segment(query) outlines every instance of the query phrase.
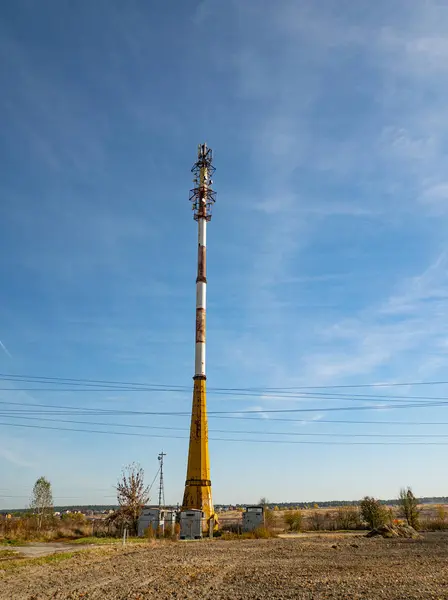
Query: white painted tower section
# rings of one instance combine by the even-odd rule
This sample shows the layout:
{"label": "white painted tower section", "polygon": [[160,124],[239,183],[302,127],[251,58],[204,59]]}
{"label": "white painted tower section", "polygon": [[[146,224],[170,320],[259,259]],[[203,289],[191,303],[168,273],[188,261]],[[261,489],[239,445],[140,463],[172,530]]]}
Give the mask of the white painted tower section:
{"label": "white painted tower section", "polygon": [[[206,355],[205,332],[205,326],[204,329],[204,341],[196,341],[195,350],[195,376],[205,376],[206,372]],[[206,251],[206,229],[207,223],[206,218],[198,218],[198,262],[201,256],[205,259]],[[203,309],[205,320],[206,304],[206,281],[197,281],[196,286],[196,313],[198,309]]]}

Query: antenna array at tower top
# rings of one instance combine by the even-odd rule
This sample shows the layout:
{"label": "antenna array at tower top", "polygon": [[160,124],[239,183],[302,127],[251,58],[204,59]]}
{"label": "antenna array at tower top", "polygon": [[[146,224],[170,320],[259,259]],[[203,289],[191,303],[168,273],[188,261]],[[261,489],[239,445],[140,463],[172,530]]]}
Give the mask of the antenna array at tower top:
{"label": "antenna array at tower top", "polygon": [[211,187],[213,183],[212,177],[215,171],[215,168],[212,163],[213,159],[212,149],[208,148],[206,144],[200,144],[198,147],[198,158],[191,170],[194,176],[193,182],[196,186],[190,190],[190,195],[189,199],[192,203],[192,208],[194,212],[194,219],[198,221],[201,217],[210,222],[212,214],[212,207],[216,200],[216,193]]}

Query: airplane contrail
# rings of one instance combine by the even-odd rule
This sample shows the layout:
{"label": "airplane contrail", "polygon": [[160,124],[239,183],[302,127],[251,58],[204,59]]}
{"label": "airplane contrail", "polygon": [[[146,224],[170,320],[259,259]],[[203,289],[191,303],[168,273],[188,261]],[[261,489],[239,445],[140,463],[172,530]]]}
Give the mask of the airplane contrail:
{"label": "airplane contrail", "polygon": [[0,339],[0,345],[1,347],[7,355],[11,358],[12,358],[11,354],[10,353],[7,349],[6,347]]}

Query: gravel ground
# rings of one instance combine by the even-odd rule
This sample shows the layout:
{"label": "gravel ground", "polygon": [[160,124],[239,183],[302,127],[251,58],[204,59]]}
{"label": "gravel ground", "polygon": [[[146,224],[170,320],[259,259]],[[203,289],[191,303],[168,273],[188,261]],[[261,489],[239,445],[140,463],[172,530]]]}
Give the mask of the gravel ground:
{"label": "gravel ground", "polygon": [[77,553],[71,558],[57,564],[31,565],[0,573],[0,598],[9,600],[72,599],[144,600],[149,599],[263,599],[355,599],[359,600],[392,599],[448,599],[448,536],[441,534],[428,534],[420,540],[381,539],[333,534],[287,539],[230,541],[217,540],[200,542],[154,543],[150,546],[130,546],[126,548],[109,548],[87,553]]}

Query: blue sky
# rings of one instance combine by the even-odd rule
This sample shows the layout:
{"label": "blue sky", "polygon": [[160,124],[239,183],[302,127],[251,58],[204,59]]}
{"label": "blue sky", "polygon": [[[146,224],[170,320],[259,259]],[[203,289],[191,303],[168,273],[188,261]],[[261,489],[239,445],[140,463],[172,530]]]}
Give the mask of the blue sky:
{"label": "blue sky", "polygon": [[[215,151],[217,202],[208,235],[208,385],[212,388],[264,388],[447,380],[448,184],[446,177],[448,40],[448,4],[435,0],[358,1],[322,0],[152,2],[17,0],[2,4],[0,24],[1,121],[0,320],[0,373],[183,385],[184,392],[67,392],[23,391],[20,383],[3,381],[0,401],[20,404],[24,411],[45,404],[116,410],[189,411],[193,376],[196,232],[188,197],[197,144],[206,141]],[[446,441],[435,437],[421,439],[268,435],[264,432],[444,435],[446,425],[385,425],[382,421],[448,421],[445,406],[400,410],[379,408],[378,396],[448,396],[448,385],[348,390],[376,395],[370,402],[346,397],[302,398],[209,394],[209,411],[261,410],[312,408],[316,411],[291,415],[306,422],[273,421],[270,414],[255,415],[255,421],[210,418],[213,493],[215,502],[253,502],[263,495],[280,502],[396,495],[401,485],[411,485],[418,496],[447,494],[439,475],[445,466],[446,446],[339,445],[359,441]],[[161,448],[166,452],[166,495],[169,503],[182,500],[188,431],[143,430],[145,434],[177,437],[131,437],[16,427],[11,423],[66,427],[70,424],[22,420],[6,412],[0,417],[1,507],[26,505],[34,480],[43,473],[52,481],[56,503],[113,502],[113,486],[123,465],[139,460],[151,481]],[[189,428],[188,416],[91,417],[96,422]],[[222,438],[316,441],[320,444],[256,443],[212,440]],[[332,413],[328,408],[362,405],[370,410]],[[372,420],[370,424],[323,423],[334,419]],[[260,431],[260,435],[226,433]],[[124,430],[100,425],[90,428]]]}

